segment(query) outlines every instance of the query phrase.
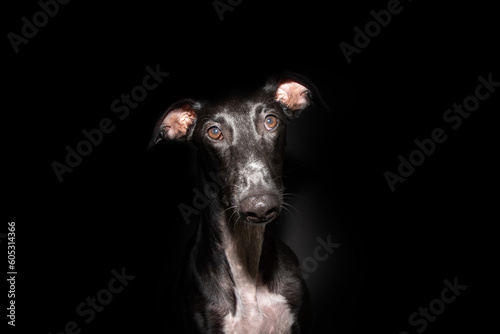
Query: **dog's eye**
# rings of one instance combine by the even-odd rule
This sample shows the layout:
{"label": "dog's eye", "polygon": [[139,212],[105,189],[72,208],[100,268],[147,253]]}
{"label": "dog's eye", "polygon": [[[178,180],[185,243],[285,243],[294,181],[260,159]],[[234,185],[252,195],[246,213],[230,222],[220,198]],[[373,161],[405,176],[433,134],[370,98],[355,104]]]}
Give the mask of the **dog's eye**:
{"label": "dog's eye", "polygon": [[220,140],[224,137],[222,135],[222,131],[217,127],[215,126],[213,126],[208,129],[207,133],[210,139],[215,140]]}
{"label": "dog's eye", "polygon": [[265,126],[268,130],[272,130],[273,129],[277,126],[278,122],[277,116],[269,115],[265,118],[264,122]]}

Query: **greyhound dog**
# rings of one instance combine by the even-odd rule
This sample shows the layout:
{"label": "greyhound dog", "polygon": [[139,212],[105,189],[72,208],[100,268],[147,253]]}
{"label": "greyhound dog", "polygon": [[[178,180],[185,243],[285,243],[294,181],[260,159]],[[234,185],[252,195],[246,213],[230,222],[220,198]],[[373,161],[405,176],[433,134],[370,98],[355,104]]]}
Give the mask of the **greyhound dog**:
{"label": "greyhound dog", "polygon": [[[213,102],[202,102],[190,99],[181,100],[167,109],[156,125],[150,145],[153,146],[162,140],[180,140],[191,141],[198,149],[198,187],[204,190],[211,203],[201,213],[201,221],[187,253],[180,280],[185,290],[182,303],[182,311],[187,333],[309,333],[312,326],[312,311],[306,285],[302,276],[297,257],[289,247],[266,231],[266,225],[279,216],[283,203],[282,168],[287,124],[313,103],[324,105],[315,87],[308,79],[296,74],[283,73],[271,77],[263,87],[248,94],[235,94]],[[223,187],[219,191],[206,186],[215,173]]]}

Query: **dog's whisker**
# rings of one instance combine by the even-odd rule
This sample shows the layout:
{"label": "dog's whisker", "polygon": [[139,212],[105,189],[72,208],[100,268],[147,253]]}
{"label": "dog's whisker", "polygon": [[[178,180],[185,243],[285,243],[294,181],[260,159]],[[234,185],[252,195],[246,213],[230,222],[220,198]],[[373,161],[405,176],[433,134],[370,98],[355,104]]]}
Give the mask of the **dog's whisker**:
{"label": "dog's whisker", "polygon": [[295,219],[293,214],[286,206],[282,205],[281,208],[285,210],[290,214],[292,221]]}
{"label": "dog's whisker", "polygon": [[299,210],[289,203],[285,202],[283,202],[283,206],[285,206],[285,205],[295,210],[299,215],[301,214]]}
{"label": "dog's whisker", "polygon": [[306,198],[304,196],[293,193],[284,193],[282,194],[284,197],[288,197],[290,198],[294,197],[298,198],[302,200],[306,200]]}
{"label": "dog's whisker", "polygon": [[[236,209],[231,215],[228,221],[231,222],[231,220],[233,216],[233,215],[237,213]],[[236,222],[235,223],[236,225]]]}
{"label": "dog's whisker", "polygon": [[[241,216],[239,214],[234,225],[236,227],[238,223],[240,220]],[[242,222],[240,223],[243,223],[243,227],[244,226],[246,225]]]}
{"label": "dog's whisker", "polygon": [[233,206],[231,206],[224,210],[223,211],[222,213],[224,213],[229,210],[232,209],[234,209],[238,207],[235,205]]}

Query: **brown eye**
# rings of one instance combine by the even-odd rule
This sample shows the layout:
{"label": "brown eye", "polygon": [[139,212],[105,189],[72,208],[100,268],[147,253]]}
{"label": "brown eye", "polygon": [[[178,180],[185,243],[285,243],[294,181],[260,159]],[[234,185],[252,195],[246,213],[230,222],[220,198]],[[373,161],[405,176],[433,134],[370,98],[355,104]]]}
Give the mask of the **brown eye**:
{"label": "brown eye", "polygon": [[269,130],[270,130],[274,129],[277,125],[278,124],[278,120],[276,116],[270,115],[268,115],[265,119],[264,123],[266,128]]}
{"label": "brown eye", "polygon": [[218,127],[214,126],[213,126],[208,129],[207,133],[210,139],[215,140],[220,140],[223,138],[221,130]]}

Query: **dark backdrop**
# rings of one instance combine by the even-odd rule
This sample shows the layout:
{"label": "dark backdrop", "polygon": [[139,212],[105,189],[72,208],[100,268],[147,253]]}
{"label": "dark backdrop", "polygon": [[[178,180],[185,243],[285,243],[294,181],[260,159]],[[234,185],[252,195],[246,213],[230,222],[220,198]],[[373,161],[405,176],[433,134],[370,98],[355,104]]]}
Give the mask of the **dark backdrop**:
{"label": "dark backdrop", "polygon": [[[14,332],[58,333],[67,330],[84,333],[161,332],[172,320],[164,304],[172,291],[172,278],[180,262],[185,244],[196,228],[196,217],[187,225],[177,207],[182,203],[192,205],[196,151],[189,143],[169,143],[150,153],[146,149],[156,119],[168,106],[182,97],[207,98],[228,89],[261,85],[272,72],[287,70],[303,74],[316,84],[330,110],[311,108],[289,126],[285,166],[287,192],[292,193],[290,213],[285,212],[282,221],[269,227],[291,246],[304,266],[316,311],[316,333],[402,332],[453,333],[466,328],[482,334],[497,318],[495,268],[498,264],[495,226],[498,220],[495,158],[498,123],[493,121],[500,95],[498,83],[478,89],[480,94],[489,96],[481,101],[474,99],[479,78],[499,83],[498,17],[490,3],[413,1],[338,1],[334,2],[236,1],[220,18],[211,0],[195,2],[81,2],[45,6],[51,15],[35,14],[43,9],[35,0],[3,4],[5,78],[3,104],[3,218],[0,232],[6,233],[8,221],[16,222],[16,326]],[[148,67],[170,73],[132,109],[116,113],[111,109],[112,102],[142,85]],[[72,171],[63,173],[61,183],[53,169],[54,162],[66,164],[67,147],[72,150],[103,122],[108,131],[81,161],[73,157]],[[78,314],[78,306],[99,295],[107,303],[95,316]],[[407,177],[391,189],[383,173],[399,174],[397,167],[411,156],[418,167],[401,166]],[[114,295],[107,292],[115,271],[130,276],[126,286]],[[458,125],[457,114],[445,114],[455,104],[463,104],[465,99],[474,111]],[[448,304],[439,301],[447,281],[461,286],[458,297]],[[313,258],[320,241],[336,243],[335,251],[322,261]],[[429,139],[436,128],[442,128],[447,139],[431,150]],[[409,324],[410,315],[430,306],[438,315],[418,315]],[[426,143],[430,156],[418,153],[415,140]],[[347,58],[340,45],[351,44],[351,52]],[[9,306],[4,284],[2,310]],[[7,239],[2,238],[2,254],[6,254]],[[386,25],[373,24],[375,14]],[[367,27],[372,37],[360,35]],[[450,290],[443,295],[449,299],[455,294]],[[386,16],[388,5],[396,14]],[[442,116],[456,117],[446,123]],[[35,18],[40,27],[30,26]]]}

